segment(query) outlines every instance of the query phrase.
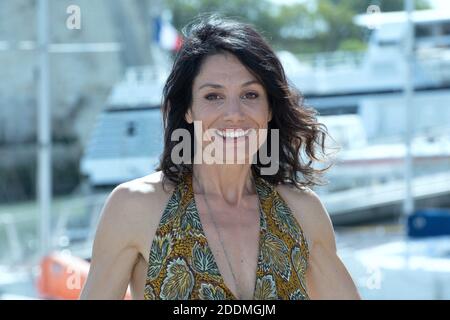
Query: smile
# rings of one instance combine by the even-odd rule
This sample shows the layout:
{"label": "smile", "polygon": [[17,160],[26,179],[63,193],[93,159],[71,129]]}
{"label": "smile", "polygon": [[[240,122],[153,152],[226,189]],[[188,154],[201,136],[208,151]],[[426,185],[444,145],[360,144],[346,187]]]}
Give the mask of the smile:
{"label": "smile", "polygon": [[242,138],[240,137],[248,136],[252,129],[242,130],[244,129],[227,129],[225,130],[216,130],[217,135],[221,136],[223,138]]}

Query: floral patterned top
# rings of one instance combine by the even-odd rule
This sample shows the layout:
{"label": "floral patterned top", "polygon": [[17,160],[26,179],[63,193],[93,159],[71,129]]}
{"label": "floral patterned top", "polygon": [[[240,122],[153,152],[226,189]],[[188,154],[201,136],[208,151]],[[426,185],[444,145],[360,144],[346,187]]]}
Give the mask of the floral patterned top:
{"label": "floral patterned top", "polygon": [[[222,300],[237,299],[227,287],[220,273],[212,252],[209,247],[200,219],[196,205],[192,185],[192,174],[186,174],[183,180],[173,192],[163,213],[151,247],[144,295],[145,299],[182,300],[192,299],[213,300]],[[259,252],[254,293],[254,300],[280,299],[289,300],[309,299],[306,291],[305,280],[305,274],[309,254],[307,241],[299,224],[287,205],[273,186],[260,177],[255,177],[255,183],[260,205],[260,229]]]}

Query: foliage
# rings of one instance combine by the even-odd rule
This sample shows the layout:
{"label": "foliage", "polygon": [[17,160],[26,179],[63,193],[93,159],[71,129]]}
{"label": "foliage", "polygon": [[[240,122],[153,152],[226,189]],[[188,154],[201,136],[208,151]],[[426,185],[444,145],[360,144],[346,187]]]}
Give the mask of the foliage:
{"label": "foliage", "polygon": [[[174,26],[179,30],[199,14],[210,13],[219,13],[223,15],[253,24],[269,41],[277,49],[289,50],[299,54],[341,50],[363,50],[369,35],[369,30],[365,30],[353,24],[353,16],[365,13],[369,5],[378,5],[383,12],[404,10],[404,0],[327,0],[303,1],[289,5],[275,4],[275,1],[263,0],[235,0],[231,1],[213,0],[169,0],[165,2],[168,9],[172,10]],[[416,9],[424,9],[429,8],[428,0],[416,0]]]}

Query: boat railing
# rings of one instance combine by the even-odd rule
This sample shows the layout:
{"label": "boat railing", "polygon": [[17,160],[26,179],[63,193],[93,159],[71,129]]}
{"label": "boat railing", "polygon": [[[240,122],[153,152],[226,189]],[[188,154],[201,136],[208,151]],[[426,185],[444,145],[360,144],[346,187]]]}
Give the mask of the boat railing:
{"label": "boat railing", "polygon": [[432,81],[439,83],[450,83],[450,49],[446,48],[424,48],[417,51],[416,54],[416,58],[418,66],[425,76]]}
{"label": "boat railing", "polygon": [[[443,124],[441,125],[435,125],[424,128],[415,132],[414,137],[417,139],[426,139],[431,143],[434,141],[442,139],[450,140],[450,124]],[[375,138],[369,139],[369,144],[394,143],[400,143],[404,141],[404,134],[390,134],[388,135],[379,135]]]}
{"label": "boat railing", "polygon": [[[300,63],[309,67],[311,73],[330,73],[341,70],[363,70],[364,65],[370,65],[371,61],[367,59],[366,51],[338,51],[334,52],[326,52],[311,54],[300,54],[296,56]],[[417,76],[424,78],[425,82],[444,83],[450,82],[450,52],[449,48],[431,47],[429,48],[421,48],[415,51],[415,59],[417,66],[417,71],[421,74]],[[400,64],[402,61],[398,61]]]}
{"label": "boat railing", "polygon": [[164,78],[165,74],[164,70],[153,66],[134,66],[127,69],[125,77],[125,81],[132,83],[150,83],[161,80],[161,78]]}
{"label": "boat railing", "polygon": [[360,67],[362,63],[366,53],[365,51],[336,51],[334,52],[326,52],[311,54],[301,54],[296,56],[300,62],[305,64],[312,68],[316,71],[327,69],[328,70],[336,68],[356,68]]}

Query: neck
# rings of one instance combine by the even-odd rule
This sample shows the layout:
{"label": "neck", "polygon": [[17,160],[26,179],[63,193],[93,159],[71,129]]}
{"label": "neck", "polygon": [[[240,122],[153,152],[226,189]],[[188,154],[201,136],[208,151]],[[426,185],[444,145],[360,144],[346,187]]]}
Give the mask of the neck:
{"label": "neck", "polygon": [[220,197],[226,201],[231,206],[240,206],[243,197],[249,195],[254,195],[256,191],[254,188],[252,174],[250,165],[202,165],[194,165],[193,170],[193,186],[197,185],[197,189],[194,190],[194,193]]}

